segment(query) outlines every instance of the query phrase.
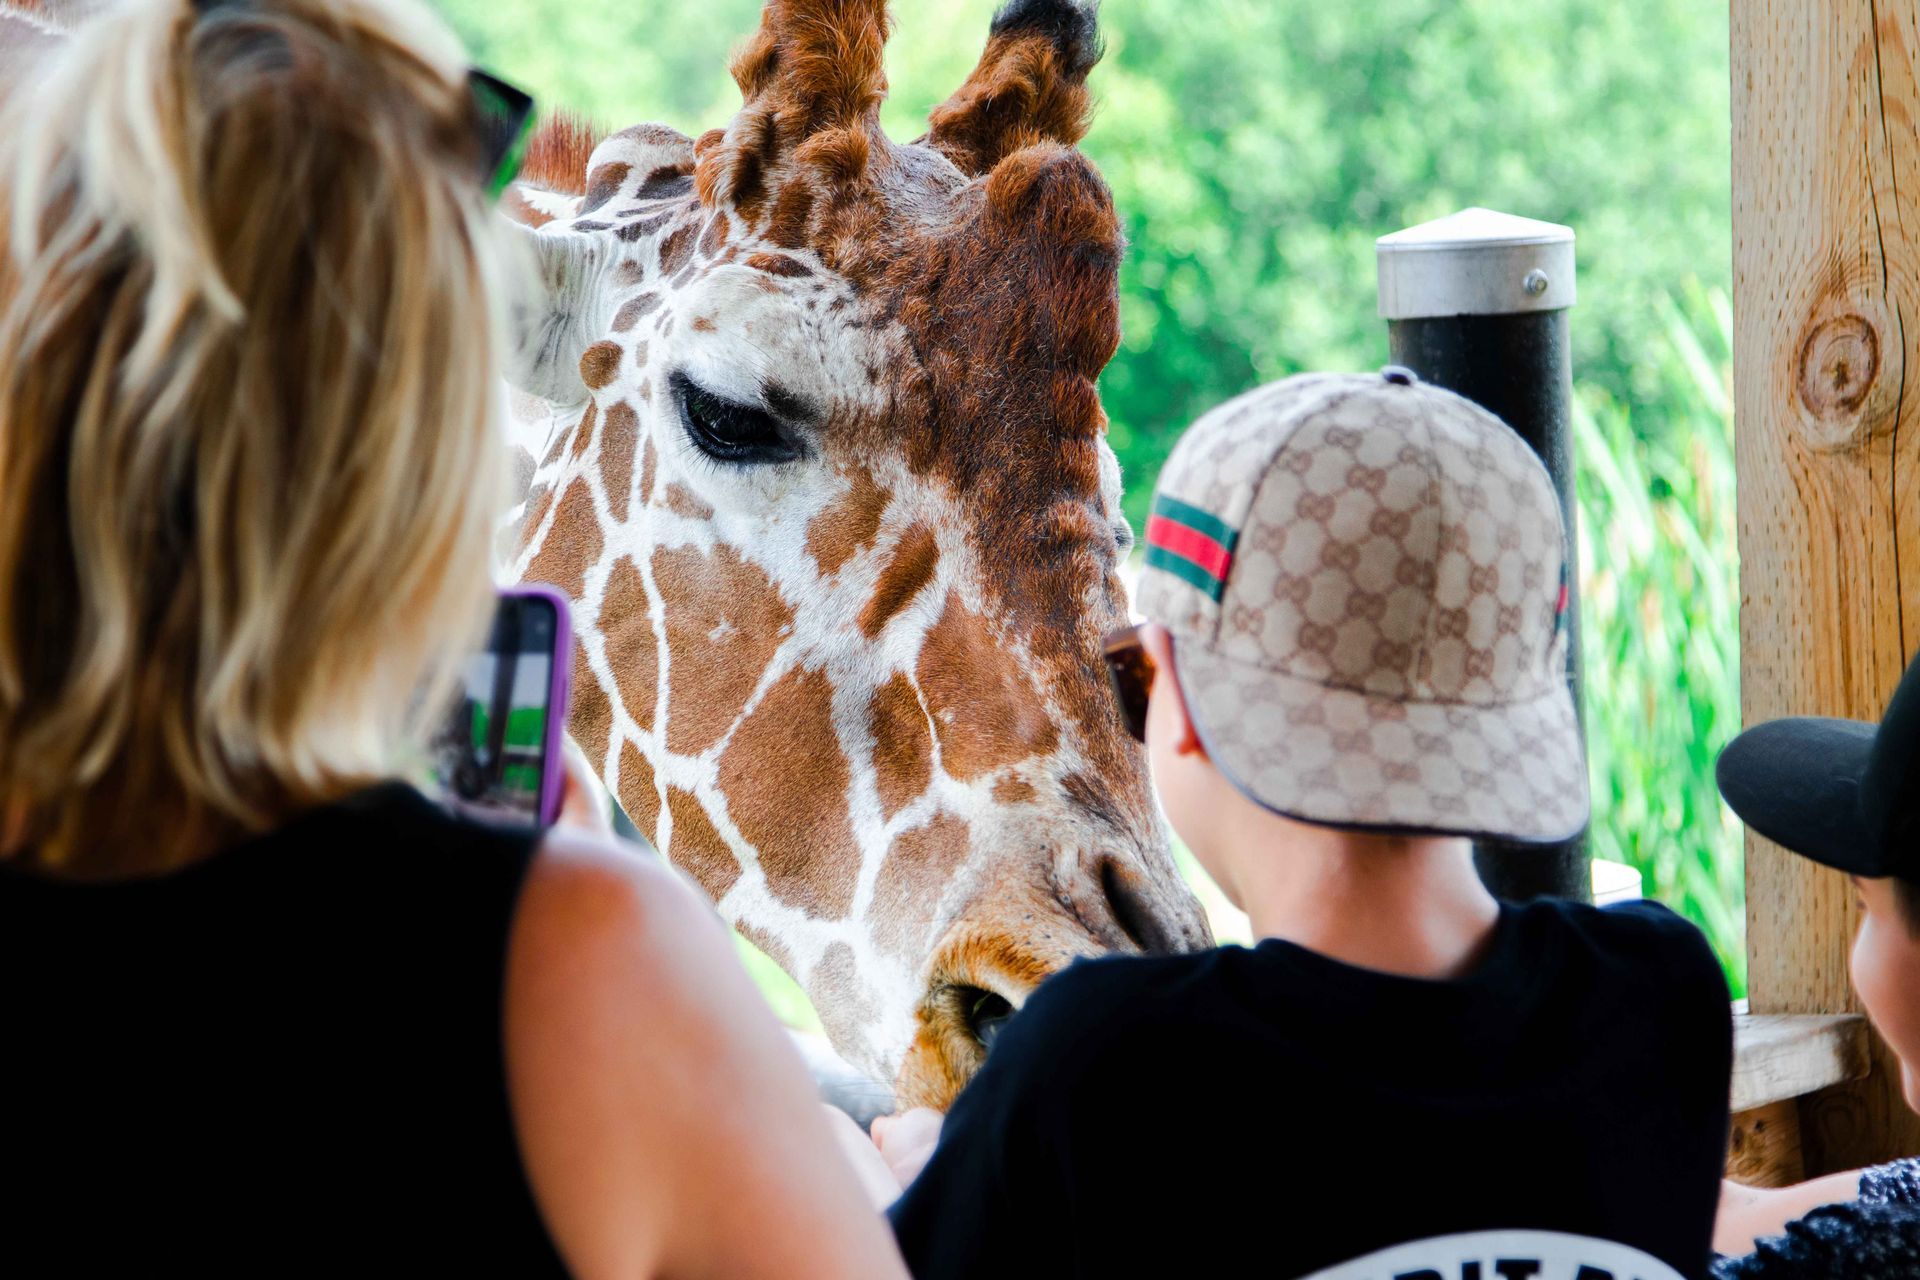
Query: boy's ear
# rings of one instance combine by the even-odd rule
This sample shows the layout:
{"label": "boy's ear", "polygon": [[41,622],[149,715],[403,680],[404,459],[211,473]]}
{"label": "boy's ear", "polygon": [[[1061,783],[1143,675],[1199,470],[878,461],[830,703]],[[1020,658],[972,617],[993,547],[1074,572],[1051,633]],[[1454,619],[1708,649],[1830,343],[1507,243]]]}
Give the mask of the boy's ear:
{"label": "boy's ear", "polygon": [[1166,713],[1171,716],[1174,733],[1174,748],[1177,755],[1207,758],[1206,750],[1199,738],[1196,726],[1175,669],[1173,659],[1174,638],[1166,628],[1158,624],[1148,624],[1143,633],[1143,638],[1154,660],[1156,672],[1151,696],[1154,703],[1164,702]]}

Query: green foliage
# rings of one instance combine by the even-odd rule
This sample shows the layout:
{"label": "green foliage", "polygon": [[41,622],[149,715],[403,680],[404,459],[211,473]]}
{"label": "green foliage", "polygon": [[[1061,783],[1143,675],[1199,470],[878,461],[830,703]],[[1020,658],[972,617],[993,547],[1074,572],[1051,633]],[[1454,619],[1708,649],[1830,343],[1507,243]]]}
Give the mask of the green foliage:
{"label": "green foliage", "polygon": [[[1586,650],[1596,802],[1595,852],[1642,868],[1649,889],[1703,924],[1739,981],[1741,880],[1737,830],[1712,793],[1711,754],[1736,727],[1736,606],[1724,324],[1730,265],[1728,10],[1713,0],[1393,0],[1341,6],[1314,0],[1108,0],[1102,15],[1110,54],[1093,79],[1100,108],[1085,148],[1109,179],[1133,244],[1121,281],[1125,340],[1102,385],[1137,521],[1171,442],[1198,413],[1258,383],[1304,369],[1363,369],[1385,362],[1384,328],[1374,314],[1374,238],[1474,203],[1573,225],[1579,235],[1581,301],[1573,320],[1588,604]],[[756,23],[760,1],[437,0],[482,64],[610,127],[657,119],[693,134],[724,124],[738,105],[725,55]],[[897,1],[887,128],[909,139],[976,61],[996,0]]]}
{"label": "green foliage", "polygon": [[[1730,275],[1728,27],[1725,5],[1697,0],[1383,0],[1355,8],[1307,0],[1112,0],[1102,13],[1110,54],[1093,79],[1101,107],[1085,148],[1110,180],[1134,245],[1123,278],[1125,342],[1104,383],[1116,447],[1133,480],[1129,505],[1138,516],[1170,442],[1201,411],[1262,381],[1305,369],[1365,368],[1385,361],[1384,331],[1373,315],[1373,240],[1379,235],[1474,203],[1571,224],[1580,234],[1583,300],[1575,320],[1578,372],[1644,418],[1658,418],[1661,387],[1638,357],[1662,336],[1656,301],[1691,277],[1725,288]],[[694,133],[723,124],[739,104],[724,59],[757,22],[758,0],[618,4],[557,0],[439,0],[480,61],[520,81],[542,98],[616,126],[656,119]],[[895,137],[918,136],[929,108],[959,85],[983,44],[993,0],[948,0],[940,4],[897,4],[887,125]]]}
{"label": "green foliage", "polygon": [[1569,224],[1579,233],[1582,301],[1574,320],[1577,373],[1646,417],[1664,388],[1642,372],[1640,355],[1662,335],[1654,304],[1689,277],[1724,286],[1729,277],[1730,227],[1726,7],[1692,0],[1571,0],[1547,7],[1524,0],[1384,0],[1358,7],[1293,0],[1121,3],[1108,7],[1115,52],[1100,93],[1107,107],[1087,146],[1109,173],[1135,239],[1126,281],[1127,343],[1106,384],[1126,463],[1150,471],[1170,437],[1200,411],[1250,385],[1304,369],[1364,369],[1385,361],[1384,329],[1373,314],[1375,237],[1474,204]]}
{"label": "green foliage", "polygon": [[1646,369],[1660,380],[1665,421],[1637,426],[1625,406],[1598,388],[1585,388],[1576,406],[1586,699],[1595,813],[1591,842],[1594,855],[1630,864],[1642,871],[1648,891],[1702,926],[1721,957],[1737,995],[1745,993],[1744,892],[1739,825],[1718,798],[1713,771],[1716,754],[1739,729],[1737,558],[1730,379],[1731,316],[1726,294],[1693,287],[1680,305],[1663,299],[1655,311],[1667,334],[1649,353]]}
{"label": "green foliage", "polygon": [[816,1034],[825,1032],[823,1026],[803,989],[766,954],[736,932],[734,936],[737,953],[761,993],[767,1000],[776,1016],[787,1026]]}

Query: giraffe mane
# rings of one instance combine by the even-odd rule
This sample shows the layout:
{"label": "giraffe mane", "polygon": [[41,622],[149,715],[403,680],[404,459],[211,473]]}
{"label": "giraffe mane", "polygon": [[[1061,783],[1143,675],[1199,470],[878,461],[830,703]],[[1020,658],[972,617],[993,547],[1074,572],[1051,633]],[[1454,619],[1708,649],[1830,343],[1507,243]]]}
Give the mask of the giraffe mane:
{"label": "giraffe mane", "polygon": [[547,115],[531,138],[520,180],[556,194],[580,196],[586,193],[589,163],[595,149],[606,135],[606,131],[579,114],[562,110]]}

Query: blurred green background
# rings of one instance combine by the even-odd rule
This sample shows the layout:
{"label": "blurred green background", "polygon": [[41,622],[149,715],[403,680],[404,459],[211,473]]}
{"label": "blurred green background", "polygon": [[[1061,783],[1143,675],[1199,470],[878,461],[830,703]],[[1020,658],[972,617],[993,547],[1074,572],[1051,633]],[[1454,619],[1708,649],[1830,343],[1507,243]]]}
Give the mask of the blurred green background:
{"label": "blurred green background", "polygon": [[[1170,443],[1199,412],[1258,383],[1305,369],[1370,369],[1386,361],[1385,330],[1373,311],[1375,237],[1474,204],[1572,225],[1579,235],[1581,301],[1573,316],[1596,854],[1639,867],[1650,891],[1704,927],[1744,993],[1740,833],[1714,796],[1711,760],[1737,726],[1737,589],[1729,381],[1730,218],[1728,8],[1714,0],[1380,0],[1353,6],[1315,0],[1108,0],[1102,13],[1109,55],[1092,79],[1100,107],[1085,148],[1111,182],[1132,243],[1122,280],[1125,340],[1102,384],[1137,523]],[[728,50],[756,25],[759,1],[437,0],[480,61],[540,96],[612,127],[657,119],[693,134],[726,123],[739,101],[725,68]],[[887,127],[898,138],[918,136],[929,108],[959,86],[983,45],[994,0],[896,0]]]}

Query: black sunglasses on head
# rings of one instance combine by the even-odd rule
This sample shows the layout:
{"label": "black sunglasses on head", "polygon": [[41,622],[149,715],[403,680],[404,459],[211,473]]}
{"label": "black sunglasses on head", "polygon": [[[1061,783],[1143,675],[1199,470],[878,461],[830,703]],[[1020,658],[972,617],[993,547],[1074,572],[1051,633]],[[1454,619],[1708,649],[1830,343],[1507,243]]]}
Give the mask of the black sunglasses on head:
{"label": "black sunglasses on head", "polygon": [[480,176],[490,198],[498,200],[518,175],[523,164],[535,121],[534,99],[521,90],[479,69],[471,69],[466,77],[473,102],[483,164]]}

